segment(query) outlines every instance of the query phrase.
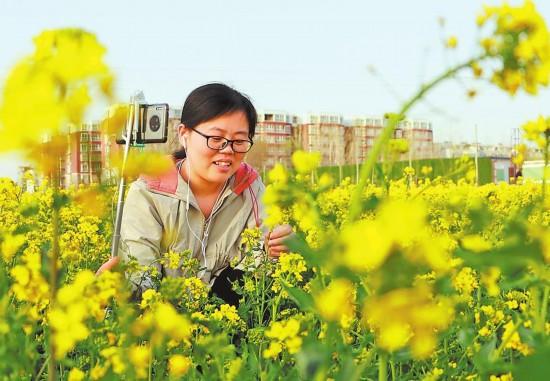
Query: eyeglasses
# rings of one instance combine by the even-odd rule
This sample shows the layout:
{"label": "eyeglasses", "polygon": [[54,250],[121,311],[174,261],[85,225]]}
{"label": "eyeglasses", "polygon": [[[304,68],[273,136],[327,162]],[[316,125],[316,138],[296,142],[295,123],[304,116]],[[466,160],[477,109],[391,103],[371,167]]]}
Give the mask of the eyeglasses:
{"label": "eyeglasses", "polygon": [[207,139],[206,140],[207,145],[210,149],[217,150],[222,150],[230,144],[232,149],[235,153],[245,153],[249,151],[253,145],[253,141],[249,139],[245,140],[240,139],[232,140],[219,136],[212,136],[206,135],[199,131],[194,128],[188,127],[192,130]]}

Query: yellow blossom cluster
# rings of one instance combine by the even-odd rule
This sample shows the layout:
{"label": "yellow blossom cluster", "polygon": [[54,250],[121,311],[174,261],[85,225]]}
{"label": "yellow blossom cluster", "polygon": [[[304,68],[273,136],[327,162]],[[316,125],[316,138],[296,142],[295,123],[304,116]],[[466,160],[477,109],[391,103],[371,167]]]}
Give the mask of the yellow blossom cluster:
{"label": "yellow blossom cluster", "polygon": [[284,282],[292,286],[300,285],[298,284],[303,281],[302,273],[307,272],[306,262],[300,254],[294,253],[287,253],[279,258],[272,276],[274,280],[272,287],[273,291],[277,292],[281,291],[281,282]]}
{"label": "yellow blossom cluster", "polygon": [[437,342],[437,332],[447,328],[451,324],[454,314],[452,301],[446,297],[435,297],[430,289],[424,285],[420,285],[413,288],[405,289],[397,289],[382,295],[369,297],[366,302],[363,311],[364,321],[376,334],[378,346],[388,351],[392,352],[409,345],[414,356],[419,359],[428,357],[435,349]]}
{"label": "yellow blossom cluster", "polygon": [[538,147],[542,150],[546,150],[549,143],[548,141],[550,137],[550,118],[546,118],[541,115],[535,120],[529,121],[525,123],[522,127],[523,133],[524,138],[537,144]]}
{"label": "yellow blossom cluster", "polygon": [[178,343],[188,344],[195,327],[186,316],[179,314],[175,308],[171,304],[163,302],[159,302],[151,308],[147,310],[132,324],[131,331],[136,336],[143,336],[149,333],[151,336],[151,344],[158,345],[164,340],[168,338]]}
{"label": "yellow blossom cluster", "polygon": [[245,324],[239,315],[235,306],[227,304],[223,304],[213,312],[210,316],[212,320],[220,322],[223,326],[229,329],[244,329]]}
{"label": "yellow blossom cluster", "polygon": [[[431,233],[427,220],[428,211],[424,203],[418,201],[390,200],[382,205],[377,212],[376,219],[365,219],[351,225],[343,227],[340,237],[343,250],[334,260],[343,264],[353,270],[362,273],[380,268],[391,254],[397,249],[401,249],[411,261],[425,263],[433,269],[439,271],[449,271],[449,259],[451,244],[448,238],[442,235],[434,237]],[[365,242],[370,243],[365,247]]]}
{"label": "yellow blossom cluster", "polygon": [[511,320],[504,324],[504,330],[502,336],[502,341],[504,344],[504,348],[516,350],[517,351],[524,355],[531,354],[532,350],[528,345],[522,342],[519,334],[517,331],[517,325]]}
{"label": "yellow blossom cluster", "polygon": [[98,278],[90,271],[85,270],[77,273],[73,282],[62,287],[57,294],[56,302],[48,313],[48,321],[52,330],[57,358],[62,358],[80,341],[88,337],[89,331],[86,322],[90,317],[94,317],[98,322],[105,318],[105,308],[113,298],[123,296],[120,290],[121,280],[121,274],[109,272]]}
{"label": "yellow blossom cluster", "polygon": [[321,161],[321,154],[318,152],[311,152],[307,153],[303,151],[298,150],[292,154],[292,163],[295,169],[298,174],[305,175],[309,174],[318,167]]}
{"label": "yellow blossom cluster", "polygon": [[479,287],[478,277],[476,271],[469,267],[462,267],[458,273],[453,276],[452,281],[454,287],[461,295],[466,296],[470,301],[472,293]]}
{"label": "yellow blossom cluster", "polygon": [[327,321],[339,322],[344,327],[349,327],[350,323],[355,318],[355,302],[356,294],[354,285],[348,279],[333,279],[327,288],[322,290],[314,296],[315,305],[320,316]]}
{"label": "yellow blossom cluster", "polygon": [[22,258],[22,263],[15,266],[11,269],[10,274],[14,281],[11,287],[10,291],[19,301],[28,302],[29,306],[28,312],[33,320],[39,320],[39,313],[45,309],[49,303],[49,296],[50,288],[48,283],[41,272],[41,257],[39,248],[35,247],[29,247],[24,252]]}
{"label": "yellow blossom cluster", "polygon": [[263,351],[263,356],[266,358],[276,358],[285,348],[290,354],[294,354],[298,352],[302,344],[302,339],[300,336],[300,321],[294,318],[291,318],[285,321],[272,322],[270,326],[265,332],[265,336],[271,340],[268,348]]}
{"label": "yellow blossom cluster", "polygon": [[514,6],[507,4],[500,6],[485,6],[484,11],[478,18],[478,25],[483,25],[493,20],[496,26],[492,36],[481,41],[482,46],[486,54],[493,57],[499,57],[503,66],[494,72],[492,81],[501,88],[513,95],[522,87],[527,93],[536,94],[539,86],[547,86],[550,78],[550,35],[543,17],[536,9],[533,1],[527,0],[520,6]]}
{"label": "yellow blossom cluster", "polygon": [[[92,101],[90,94],[91,85],[107,96],[112,95],[112,76],[103,59],[106,50],[91,33],[78,29],[67,29],[44,31],[34,39],[34,53],[21,60],[9,74],[4,89],[2,103],[0,107],[0,135],[3,143],[1,149],[5,151],[17,149],[30,154],[43,142],[44,134],[51,137],[60,133],[64,124],[69,123],[77,124],[81,122],[85,110]],[[66,143],[59,139],[59,144],[52,144],[51,148],[56,151],[47,153],[56,157],[63,153]],[[39,161],[40,157],[32,158]]]}

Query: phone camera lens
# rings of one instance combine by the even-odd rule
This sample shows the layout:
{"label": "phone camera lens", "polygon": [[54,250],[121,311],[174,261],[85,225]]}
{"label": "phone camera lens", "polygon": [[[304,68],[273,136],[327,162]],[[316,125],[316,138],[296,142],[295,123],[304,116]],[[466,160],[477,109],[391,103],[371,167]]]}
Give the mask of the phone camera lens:
{"label": "phone camera lens", "polygon": [[150,119],[149,121],[149,125],[152,132],[157,132],[160,128],[160,119],[157,115],[153,115]]}

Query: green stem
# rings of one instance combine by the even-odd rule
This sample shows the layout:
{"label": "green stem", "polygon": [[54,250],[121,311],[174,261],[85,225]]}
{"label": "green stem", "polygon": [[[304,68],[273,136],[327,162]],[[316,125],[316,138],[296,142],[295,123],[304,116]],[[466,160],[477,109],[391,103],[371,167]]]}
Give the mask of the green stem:
{"label": "green stem", "polygon": [[497,360],[500,356],[505,347],[506,344],[511,340],[513,335],[517,330],[523,321],[522,320],[518,320],[518,322],[514,324],[512,331],[509,334],[506,340],[503,340],[497,349],[493,354],[492,358],[494,359],[492,360]]}
{"label": "green stem", "polygon": [[387,354],[385,353],[381,353],[379,357],[379,368],[378,381],[387,381]]}
{"label": "green stem", "polygon": [[544,333],[545,331],[545,327],[548,305],[548,301],[550,292],[550,288],[549,286],[545,286],[544,288],[541,305],[539,313],[539,319],[537,323],[538,323],[536,328],[540,333]]}
{"label": "green stem", "polygon": [[49,363],[50,354],[48,356],[42,365],[40,369],[35,378],[35,381],[41,380],[40,379],[40,378],[46,367]]}
{"label": "green stem", "polygon": [[547,171],[547,167],[549,162],[549,154],[550,136],[548,132],[545,135],[545,139],[544,160],[544,166],[542,180],[542,206],[543,206],[542,210],[544,211],[544,205],[546,190],[547,174],[546,176]]}
{"label": "green stem", "polygon": [[[281,289],[274,302],[272,305],[272,321],[276,321],[276,317],[282,297],[283,290]],[[283,281],[284,284],[290,284],[290,274],[287,274]]]}
{"label": "green stem", "polygon": [[427,92],[444,80],[454,75],[459,71],[487,57],[484,55],[467,61],[452,68],[443,73],[430,82],[421,86],[420,90],[410,99],[405,103],[397,114],[390,116],[387,126],[383,130],[379,137],[376,141],[365,162],[361,168],[359,181],[353,193],[351,201],[348,221],[351,223],[358,219],[362,211],[362,194],[367,182],[368,177],[372,171],[377,160],[381,153],[383,148],[392,136],[395,129],[400,120],[405,116],[415,103],[425,96]]}
{"label": "green stem", "polygon": [[151,381],[152,379],[152,371],[153,353],[153,346],[150,342],[149,360],[148,369],[148,381]]}
{"label": "green stem", "polygon": [[[55,168],[51,176],[53,183],[53,199],[52,222],[52,247],[50,261],[50,302],[49,308],[51,309],[55,306],[57,287],[57,277],[58,273],[57,262],[59,254],[59,205],[57,205],[59,193],[59,183],[58,168]],[[48,380],[53,381],[57,380],[57,366],[55,356],[55,343],[53,339],[53,332],[50,326],[49,345],[49,353]]]}

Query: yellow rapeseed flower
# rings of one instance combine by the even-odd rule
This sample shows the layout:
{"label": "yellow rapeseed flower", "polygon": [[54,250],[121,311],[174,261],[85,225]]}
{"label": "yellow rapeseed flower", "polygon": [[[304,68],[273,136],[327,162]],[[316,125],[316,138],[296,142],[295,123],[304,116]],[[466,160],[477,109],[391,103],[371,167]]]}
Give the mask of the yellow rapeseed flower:
{"label": "yellow rapeseed flower", "polygon": [[[103,60],[105,49],[91,33],[78,29],[67,28],[43,32],[34,39],[34,53],[22,59],[13,69],[8,76],[4,88],[2,103],[0,107],[0,137],[3,143],[1,150],[19,150],[29,153],[43,143],[44,136],[53,136],[58,134],[67,123],[78,124],[91,101],[89,94],[89,88],[92,84],[108,97],[112,91],[107,85],[113,78]],[[41,160],[35,156],[34,160]]]}
{"label": "yellow rapeseed flower", "polygon": [[72,368],[69,372],[68,376],[67,381],[82,381],[85,377],[85,373],[81,370],[77,368]]}
{"label": "yellow rapeseed flower", "polygon": [[461,294],[469,296],[473,293],[474,290],[478,288],[479,285],[476,272],[472,268],[468,267],[464,267],[453,277],[452,282],[455,289]]}
{"label": "yellow rapeseed flower", "polygon": [[295,169],[298,174],[306,175],[309,174],[318,167],[321,161],[321,154],[318,152],[313,152],[295,151],[292,156],[292,162]]}
{"label": "yellow rapeseed flower", "polygon": [[147,376],[149,364],[150,354],[151,349],[145,346],[137,345],[132,345],[128,351],[128,357],[138,378],[146,378]]}
{"label": "yellow rapeseed flower", "polygon": [[393,290],[381,295],[375,295],[368,297],[363,308],[363,314],[364,322],[375,332],[378,345],[385,350],[392,352],[410,344],[414,358],[420,359],[428,357],[436,347],[437,332],[447,328],[451,322],[454,314],[453,305],[450,298],[444,297],[435,298],[427,286],[422,284],[411,288]]}
{"label": "yellow rapeseed flower", "polygon": [[486,288],[489,296],[495,297],[500,293],[500,289],[498,285],[498,282],[500,278],[501,272],[499,268],[493,266],[488,269],[481,274],[481,282]]}
{"label": "yellow rapeseed flower", "polygon": [[174,377],[180,377],[186,375],[192,365],[192,361],[189,357],[179,354],[175,354],[170,357],[168,362],[169,374]]}
{"label": "yellow rapeseed flower", "polygon": [[274,358],[285,349],[291,354],[295,354],[300,350],[302,343],[302,339],[300,335],[300,322],[295,318],[291,318],[286,321],[275,321],[271,323],[269,328],[265,332],[265,336],[271,340],[269,347],[264,350],[263,355],[264,358]]}
{"label": "yellow rapeseed flower", "polygon": [[458,40],[456,36],[450,36],[446,41],[446,47],[450,49],[454,49],[456,48],[458,44]]}
{"label": "yellow rapeseed flower", "polygon": [[354,308],[355,299],[355,289],[353,283],[346,279],[339,278],[331,281],[331,282],[326,289],[322,290],[314,296],[315,301],[315,305],[320,316],[325,320],[339,322],[344,318],[354,317],[355,307]]}
{"label": "yellow rapeseed flower", "polygon": [[532,349],[526,344],[522,342],[518,332],[517,327],[511,319],[504,326],[504,331],[502,335],[502,340],[504,344],[504,348],[516,350],[526,356],[532,352]]}
{"label": "yellow rapeseed flower", "polygon": [[4,236],[0,248],[3,260],[7,263],[11,261],[14,255],[25,242],[26,238],[24,234],[17,234],[13,235],[9,234],[9,235]]}
{"label": "yellow rapeseed flower", "polygon": [[544,19],[536,9],[532,0],[526,0],[524,4],[516,7],[505,4],[501,6],[485,6],[484,11],[478,18],[478,24],[481,26],[493,21],[494,31],[492,36],[481,41],[482,46],[486,54],[493,57],[498,57],[502,62],[502,66],[493,72],[492,80],[495,84],[511,94],[515,94],[519,88],[523,88],[527,93],[536,94],[539,86],[547,86],[550,78],[550,35],[546,26]]}
{"label": "yellow rapeseed flower", "polygon": [[276,163],[272,169],[268,172],[268,177],[269,181],[273,183],[277,183],[286,184],[288,180],[289,175],[286,169],[282,164],[278,163]]}

